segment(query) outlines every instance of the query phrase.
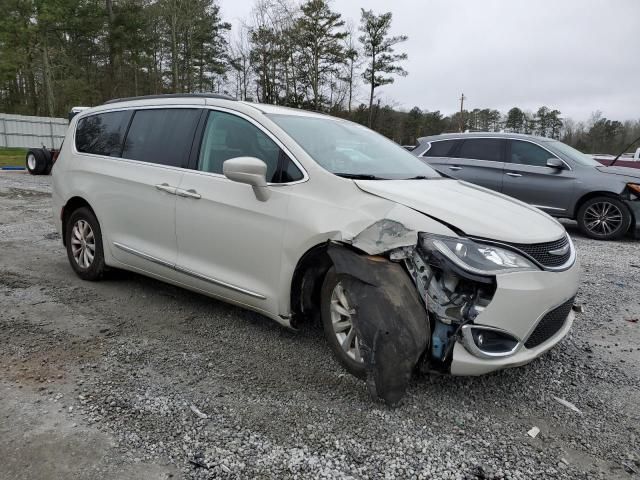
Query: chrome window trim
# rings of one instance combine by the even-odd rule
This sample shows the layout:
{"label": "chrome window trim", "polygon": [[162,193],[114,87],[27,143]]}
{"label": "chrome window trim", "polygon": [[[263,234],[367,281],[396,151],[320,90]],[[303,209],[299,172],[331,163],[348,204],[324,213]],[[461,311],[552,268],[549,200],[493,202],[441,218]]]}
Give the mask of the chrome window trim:
{"label": "chrome window trim", "polygon": [[207,276],[186,268],[163,260],[118,242],[113,241],[113,245],[123,251],[160,265],[201,280],[220,286],[260,299],[265,300],[265,296],[256,292]]}
{"label": "chrome window trim", "polygon": [[[473,137],[451,137],[428,141],[428,148],[418,156],[423,157],[429,151],[432,143],[445,141],[448,140],[460,140],[483,139],[495,139],[509,141],[519,141],[531,143],[541,148],[546,151],[551,155],[549,158],[556,158],[562,161],[570,172],[573,169],[566,161],[553,152],[533,140],[517,138],[486,136],[475,136]],[[515,163],[508,161],[501,162],[489,160],[483,160],[496,163],[504,163],[505,167],[508,165],[521,165],[538,168],[551,168],[546,166],[532,165]],[[479,159],[470,159],[463,157],[438,157],[441,158],[457,158],[469,160],[481,160]]]}
{"label": "chrome window trim", "polygon": [[[74,125],[73,132],[72,153],[78,155],[87,155],[93,157],[102,159],[123,160],[130,162],[134,162],[138,164],[150,165],[162,167],[167,167],[171,169],[179,169],[182,171],[189,169],[186,168],[150,162],[122,157],[116,157],[90,153],[86,152],[79,152],[76,147],[76,135],[78,124],[80,120],[105,113],[110,113],[140,110],[155,109],[166,109],[170,108],[187,109],[185,108],[203,110],[206,105],[198,105],[190,104],[186,105],[174,104],[168,105],[148,105],[137,107],[132,106],[109,109],[100,111],[79,117]],[[124,133],[127,134],[128,130]],[[126,136],[124,140],[126,141]]]}
{"label": "chrome window trim", "polygon": [[81,119],[100,114],[134,110],[175,108],[182,109],[189,108],[203,110],[215,110],[236,115],[250,122],[269,137],[276,145],[284,151],[302,173],[304,177],[300,180],[283,183],[274,183],[268,182],[267,186],[273,187],[293,185],[306,182],[310,179],[306,170],[286,146],[273,134],[261,124],[247,115],[232,109],[221,107],[205,105],[197,105],[191,104],[185,105],[179,104],[159,105],[131,106],[103,110],[80,117],[76,122],[73,129],[72,153],[76,155],[85,155],[96,158],[120,161],[124,161],[129,163],[160,167],[172,170],[177,170],[184,173],[188,172],[212,176],[219,177],[231,182],[225,175],[216,173],[200,171],[200,170],[174,166],[120,157],[116,157],[83,152],[79,152],[76,148],[76,134],[78,123]]}

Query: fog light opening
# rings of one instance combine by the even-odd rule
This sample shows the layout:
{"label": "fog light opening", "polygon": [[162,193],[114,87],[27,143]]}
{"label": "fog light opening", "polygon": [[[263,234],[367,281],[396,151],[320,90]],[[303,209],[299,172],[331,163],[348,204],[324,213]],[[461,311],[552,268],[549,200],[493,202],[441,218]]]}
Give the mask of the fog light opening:
{"label": "fog light opening", "polygon": [[462,329],[464,345],[471,354],[483,358],[500,357],[512,355],[517,349],[519,345],[519,340],[508,333],[501,330],[488,327],[480,327],[473,325],[464,325]]}

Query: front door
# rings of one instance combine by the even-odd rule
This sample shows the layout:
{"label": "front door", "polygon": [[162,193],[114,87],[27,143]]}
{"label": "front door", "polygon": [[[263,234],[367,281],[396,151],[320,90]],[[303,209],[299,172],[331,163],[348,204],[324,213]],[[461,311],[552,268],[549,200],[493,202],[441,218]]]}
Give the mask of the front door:
{"label": "front door", "polygon": [[505,164],[503,182],[503,193],[535,206],[554,216],[566,216],[571,203],[572,195],[576,180],[574,171],[567,165],[562,169],[546,167],[548,159],[558,157],[534,142],[519,140],[511,140],[508,152],[508,160]]}
{"label": "front door", "polygon": [[[280,274],[283,239],[291,190],[297,186],[287,184],[302,178],[302,174],[292,163],[273,137],[250,120],[234,113],[213,110],[208,113],[196,169],[187,171],[182,179],[176,210],[176,222],[178,246],[177,270],[185,275],[184,280],[194,287],[224,298],[269,311],[278,311],[277,296]],[[251,186],[229,180],[222,174],[223,162],[229,159],[243,156],[259,158],[267,164],[267,181],[272,183],[270,198],[264,202],[256,198]]]}

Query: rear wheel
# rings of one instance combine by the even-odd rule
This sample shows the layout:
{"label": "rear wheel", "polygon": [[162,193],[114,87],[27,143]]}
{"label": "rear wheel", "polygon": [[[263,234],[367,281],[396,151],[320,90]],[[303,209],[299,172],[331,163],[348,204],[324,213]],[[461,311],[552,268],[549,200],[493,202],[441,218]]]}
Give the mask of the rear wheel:
{"label": "rear wheel", "polygon": [[103,276],[105,269],[104,257],[100,226],[93,212],[88,207],[83,207],[74,211],[70,216],[66,225],[66,245],[69,262],[76,273],[81,279],[93,281],[99,279]]}
{"label": "rear wheel", "polygon": [[43,149],[37,149],[29,149],[26,155],[25,159],[26,167],[30,174],[35,175],[41,175],[46,174],[49,167],[49,157]]}
{"label": "rear wheel", "polygon": [[321,293],[321,313],[324,332],[330,347],[336,358],[348,372],[359,378],[366,378],[366,372],[359,342],[353,322],[356,312],[356,304],[345,287],[342,276],[336,273],[333,266],[326,274]]}
{"label": "rear wheel", "polygon": [[600,196],[590,199],[581,206],[578,212],[577,219],[580,230],[586,235],[591,238],[603,240],[613,240],[621,238],[628,230],[632,220],[630,212],[623,202],[613,197]]}

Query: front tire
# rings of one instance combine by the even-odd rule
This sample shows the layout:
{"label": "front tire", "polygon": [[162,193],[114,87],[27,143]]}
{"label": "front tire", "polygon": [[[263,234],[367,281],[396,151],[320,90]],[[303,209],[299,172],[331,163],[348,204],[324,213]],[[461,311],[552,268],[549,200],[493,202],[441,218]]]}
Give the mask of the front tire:
{"label": "front tire", "polygon": [[617,198],[604,196],[600,196],[588,200],[581,206],[578,212],[577,219],[578,225],[583,234],[591,238],[601,240],[615,240],[621,238],[629,229],[632,219],[630,212],[624,203]]}
{"label": "front tire", "polygon": [[321,313],[323,328],[325,336],[334,355],[347,371],[356,377],[362,379],[366,378],[366,371],[353,321],[357,306],[343,284],[344,276],[337,274],[332,266],[326,274],[322,287],[321,296]]}
{"label": "front tire", "polygon": [[105,269],[104,254],[100,226],[93,212],[87,207],[81,207],[73,212],[68,219],[66,226],[66,236],[65,240],[68,258],[71,265],[78,276],[84,280],[94,281],[99,279],[103,276]]}

